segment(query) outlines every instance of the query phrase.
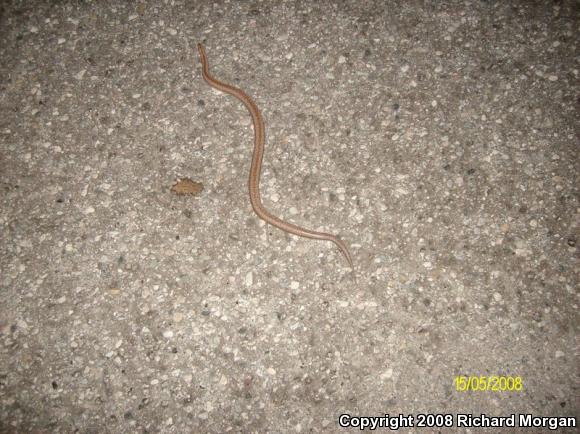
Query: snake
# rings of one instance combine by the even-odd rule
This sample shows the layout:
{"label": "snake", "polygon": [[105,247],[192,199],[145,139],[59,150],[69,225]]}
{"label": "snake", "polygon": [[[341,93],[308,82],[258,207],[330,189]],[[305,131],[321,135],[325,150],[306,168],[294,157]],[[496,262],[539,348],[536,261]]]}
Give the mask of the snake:
{"label": "snake", "polygon": [[249,194],[252,207],[256,215],[269,224],[293,235],[318,240],[331,241],[336,245],[354,271],[352,258],[345,242],[335,235],[304,228],[277,217],[267,210],[262,203],[260,192],[260,180],[265,144],[265,124],[259,109],[253,99],[240,89],[232,85],[223,82],[215,78],[210,74],[207,56],[203,44],[197,43],[201,63],[203,79],[209,86],[234,97],[243,103],[251,115],[254,132],[254,146],[249,175]]}

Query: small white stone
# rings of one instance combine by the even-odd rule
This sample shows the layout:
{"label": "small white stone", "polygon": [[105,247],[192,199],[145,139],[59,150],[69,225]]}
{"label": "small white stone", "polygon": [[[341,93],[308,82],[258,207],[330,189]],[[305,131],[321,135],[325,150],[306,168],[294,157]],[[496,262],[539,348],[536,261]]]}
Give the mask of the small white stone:
{"label": "small white stone", "polygon": [[29,29],[30,32],[33,33],[37,33],[39,31],[38,27],[35,26],[31,26]]}
{"label": "small white stone", "polygon": [[95,212],[95,210],[92,206],[90,206],[88,207],[84,210],[85,215],[86,214],[91,214]]}
{"label": "small white stone", "polygon": [[496,302],[500,302],[502,299],[502,295],[500,293],[496,292],[493,295],[493,297]]}
{"label": "small white stone", "polygon": [[171,330],[164,330],[162,334],[164,338],[166,338],[168,339],[173,337],[174,335],[173,331]]}
{"label": "small white stone", "polygon": [[344,64],[346,61],[346,57],[341,55],[340,57],[339,55],[338,62],[340,64]]}
{"label": "small white stone", "polygon": [[136,20],[134,19],[138,18],[138,15],[136,14],[131,14],[130,16],[129,14],[128,20],[131,21]]}
{"label": "small white stone", "polygon": [[401,68],[401,72],[406,73],[409,69],[409,65],[403,65]]}
{"label": "small white stone", "polygon": [[524,257],[529,255],[530,253],[531,252],[527,249],[523,248],[516,248],[515,251],[516,256],[520,256]]}
{"label": "small white stone", "polygon": [[276,370],[274,368],[270,367],[267,370],[267,372],[268,374],[274,376],[272,375],[276,375]]}
{"label": "small white stone", "polygon": [[66,39],[64,38],[58,38],[57,43],[60,45],[66,42]]}
{"label": "small white stone", "polygon": [[300,285],[299,286],[299,282],[295,281],[292,281],[290,285],[290,287],[293,291],[294,290],[298,289]]}
{"label": "small white stone", "polygon": [[563,351],[559,350],[558,349],[555,353],[555,357],[557,358],[561,358],[564,357],[565,353]]}
{"label": "small white stone", "polygon": [[247,273],[244,280],[246,286],[251,286],[253,283],[253,274],[251,271]]}
{"label": "small white stone", "polygon": [[558,80],[558,76],[554,75],[550,75],[548,78],[549,81],[553,81],[553,82]]}
{"label": "small white stone", "polygon": [[393,374],[393,369],[391,368],[389,368],[381,374],[380,377],[383,380],[392,378]]}
{"label": "small white stone", "polygon": [[85,75],[86,71],[87,70],[83,69],[78,72],[78,73],[74,75],[75,79],[80,80],[82,80],[83,76]]}
{"label": "small white stone", "polygon": [[176,29],[170,28],[169,27],[168,32],[169,34],[173,36],[177,35],[177,33],[178,33]]}
{"label": "small white stone", "polygon": [[280,197],[278,193],[273,193],[270,197],[271,201],[276,203],[277,202],[280,200]]}
{"label": "small white stone", "polygon": [[431,106],[435,108],[437,106],[437,102],[438,101],[434,100],[431,102]]}
{"label": "small white stone", "polygon": [[56,300],[57,305],[58,304],[62,304],[66,301],[66,297],[64,296],[61,297]]}

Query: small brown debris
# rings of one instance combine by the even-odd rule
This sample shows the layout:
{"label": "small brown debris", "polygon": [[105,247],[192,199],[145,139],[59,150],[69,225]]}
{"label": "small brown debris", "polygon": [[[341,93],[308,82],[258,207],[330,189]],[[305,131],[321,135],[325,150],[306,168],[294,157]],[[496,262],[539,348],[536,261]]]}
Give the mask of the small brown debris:
{"label": "small brown debris", "polygon": [[175,183],[171,188],[170,191],[175,194],[180,195],[198,195],[203,189],[203,183],[195,182],[188,178],[182,178]]}

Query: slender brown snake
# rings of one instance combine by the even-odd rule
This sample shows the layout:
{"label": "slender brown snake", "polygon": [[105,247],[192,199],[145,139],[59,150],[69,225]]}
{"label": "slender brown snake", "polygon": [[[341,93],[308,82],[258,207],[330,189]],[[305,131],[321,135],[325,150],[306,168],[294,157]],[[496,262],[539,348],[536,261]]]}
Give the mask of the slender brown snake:
{"label": "slender brown snake", "polygon": [[254,131],[254,149],[251,164],[249,179],[249,189],[250,201],[253,208],[258,217],[270,224],[282,230],[295,235],[313,239],[332,241],[339,249],[349,263],[350,267],[354,269],[350,253],[345,243],[335,235],[306,229],[285,221],[273,215],[263,207],[260,195],[259,186],[264,149],[265,139],[265,128],[264,121],[258,108],[253,100],[242,90],[233,86],[220,81],[210,75],[208,62],[204,47],[201,43],[197,44],[202,66],[202,74],[205,81],[212,87],[225,93],[232,95],[243,103],[249,111],[252,118]]}

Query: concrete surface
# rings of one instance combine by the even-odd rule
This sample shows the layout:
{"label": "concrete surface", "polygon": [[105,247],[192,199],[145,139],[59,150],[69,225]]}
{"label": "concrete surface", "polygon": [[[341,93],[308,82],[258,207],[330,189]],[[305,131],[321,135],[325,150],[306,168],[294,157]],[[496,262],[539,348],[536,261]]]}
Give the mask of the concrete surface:
{"label": "concrete surface", "polygon": [[[499,432],[456,426],[459,414],[579,416],[578,309],[578,173],[578,3],[573,1],[428,1],[317,1],[3,2],[0,11],[1,106],[0,117],[1,234],[0,239],[0,416],[2,432],[162,433],[211,432],[342,432],[338,416],[452,414],[454,428],[444,429],[412,427],[404,432]],[[239,101],[210,89],[202,80],[195,45],[204,41],[214,76],[243,88],[264,112],[268,134],[262,185],[265,205],[276,214],[301,225],[340,234],[350,246],[356,266],[356,282],[333,244],[298,238],[263,224],[252,212],[246,189],[253,136],[249,116]],[[456,376],[503,376],[521,380],[521,390],[457,391]],[[183,176],[205,185],[199,196],[175,196],[168,189]],[[548,428],[515,428],[504,432],[546,432]]]}

